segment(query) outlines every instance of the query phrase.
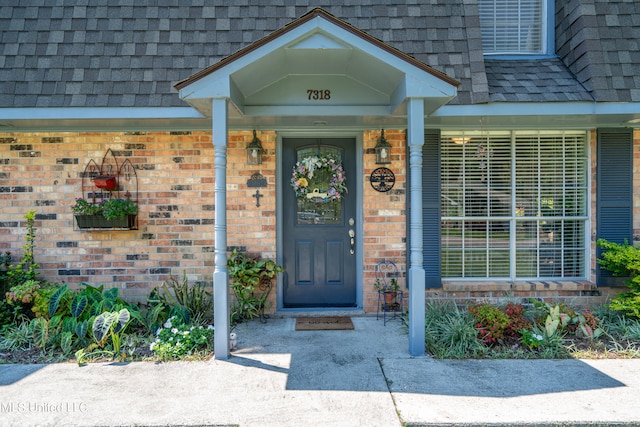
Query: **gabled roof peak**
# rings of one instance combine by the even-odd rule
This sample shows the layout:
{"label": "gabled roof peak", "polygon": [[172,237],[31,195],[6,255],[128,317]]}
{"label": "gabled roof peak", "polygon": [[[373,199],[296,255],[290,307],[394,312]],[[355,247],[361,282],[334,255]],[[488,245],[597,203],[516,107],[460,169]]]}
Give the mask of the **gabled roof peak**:
{"label": "gabled roof peak", "polygon": [[316,18],[321,18],[383,50],[388,52],[402,60],[456,87],[460,87],[460,82],[435,69],[411,56],[406,54],[374,37],[371,36],[348,23],[337,18],[322,8],[316,7],[300,17],[261,39],[251,44],[214,64],[187,78],[175,84],[174,87],[179,90],[200,79],[216,71],[263,46],[296,29]]}

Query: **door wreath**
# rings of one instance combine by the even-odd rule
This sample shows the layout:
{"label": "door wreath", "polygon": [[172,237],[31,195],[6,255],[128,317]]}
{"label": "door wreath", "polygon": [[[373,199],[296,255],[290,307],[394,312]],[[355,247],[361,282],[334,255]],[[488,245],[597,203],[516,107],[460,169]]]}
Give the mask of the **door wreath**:
{"label": "door wreath", "polygon": [[[339,200],[347,192],[346,183],[346,178],[342,164],[329,154],[319,156],[313,156],[305,157],[294,166],[291,181],[291,185],[298,199],[310,199],[317,202],[325,203],[334,200]],[[328,181],[318,182],[314,180],[314,176],[318,176],[326,178],[329,177]],[[322,183],[323,188],[319,187]]]}

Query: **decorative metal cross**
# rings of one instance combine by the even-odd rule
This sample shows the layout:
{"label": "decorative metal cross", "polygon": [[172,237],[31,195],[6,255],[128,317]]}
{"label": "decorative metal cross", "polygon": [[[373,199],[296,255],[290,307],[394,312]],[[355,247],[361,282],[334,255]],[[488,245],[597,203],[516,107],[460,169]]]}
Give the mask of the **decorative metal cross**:
{"label": "decorative metal cross", "polygon": [[256,198],[256,207],[260,207],[260,198],[264,197],[264,195],[260,194],[258,189],[257,189],[255,194],[251,196]]}

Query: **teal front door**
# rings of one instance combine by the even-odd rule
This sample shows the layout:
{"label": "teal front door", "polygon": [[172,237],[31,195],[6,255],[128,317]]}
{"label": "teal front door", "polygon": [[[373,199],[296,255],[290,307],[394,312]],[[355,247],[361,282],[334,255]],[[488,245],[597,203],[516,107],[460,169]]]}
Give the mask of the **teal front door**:
{"label": "teal front door", "polygon": [[[288,308],[303,307],[356,307],[356,268],[355,243],[356,235],[355,140],[351,138],[312,139],[308,138],[285,138],[283,142],[283,247],[283,264],[285,271],[283,278],[283,305]],[[292,187],[292,178],[297,188]]]}

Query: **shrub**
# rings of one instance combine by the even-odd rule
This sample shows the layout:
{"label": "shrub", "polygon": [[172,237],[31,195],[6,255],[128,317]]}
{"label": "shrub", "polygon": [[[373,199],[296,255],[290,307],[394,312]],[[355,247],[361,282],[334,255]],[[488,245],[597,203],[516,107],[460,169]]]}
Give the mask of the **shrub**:
{"label": "shrub", "polygon": [[482,304],[469,307],[469,312],[473,315],[476,320],[475,326],[477,330],[478,336],[486,345],[492,345],[503,341],[506,332],[510,324],[509,317],[501,310],[497,306],[486,304]]}
{"label": "shrub", "polygon": [[604,250],[598,262],[602,267],[610,271],[616,276],[625,277],[629,277],[627,284],[630,290],[615,297],[612,301],[610,307],[615,310],[624,312],[633,317],[640,318],[640,250],[628,244],[618,244],[601,239],[596,243]]}

